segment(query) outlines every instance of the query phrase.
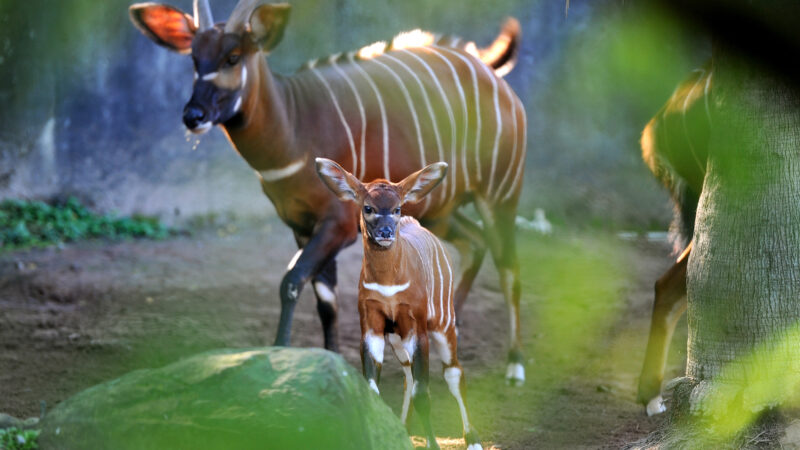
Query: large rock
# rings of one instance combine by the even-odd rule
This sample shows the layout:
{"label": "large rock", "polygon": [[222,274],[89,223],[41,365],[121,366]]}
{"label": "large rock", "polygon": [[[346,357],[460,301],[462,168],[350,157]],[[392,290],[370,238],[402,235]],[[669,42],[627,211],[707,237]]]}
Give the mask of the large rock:
{"label": "large rock", "polygon": [[42,420],[41,448],[106,449],[216,449],[279,448],[316,449],[379,449],[410,448],[410,441],[401,422],[364,381],[360,373],[335,354],[321,349],[257,348],[240,350],[218,350],[190,357],[159,369],[139,370],[81,392],[58,405]]}

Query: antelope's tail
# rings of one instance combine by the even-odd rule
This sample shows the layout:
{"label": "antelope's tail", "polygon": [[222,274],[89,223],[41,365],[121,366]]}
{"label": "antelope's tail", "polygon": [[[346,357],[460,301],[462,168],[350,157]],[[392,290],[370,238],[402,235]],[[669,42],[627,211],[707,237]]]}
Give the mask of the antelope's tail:
{"label": "antelope's tail", "polygon": [[435,38],[435,44],[457,48],[467,52],[478,58],[488,66],[493,69],[497,76],[502,77],[509,73],[514,67],[518,59],[519,45],[521,34],[521,28],[519,23],[514,17],[509,17],[505,21],[498,36],[490,46],[483,48],[477,48],[476,44],[471,41],[464,41],[460,37],[451,35],[437,35]]}

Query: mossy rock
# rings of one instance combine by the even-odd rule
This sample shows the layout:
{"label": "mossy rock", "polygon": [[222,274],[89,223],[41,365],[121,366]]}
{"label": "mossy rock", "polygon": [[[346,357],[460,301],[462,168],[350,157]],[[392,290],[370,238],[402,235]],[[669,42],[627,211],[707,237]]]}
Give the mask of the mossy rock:
{"label": "mossy rock", "polygon": [[336,354],[320,349],[276,348],[211,350],[158,369],[139,370],[81,392],[59,404],[42,420],[41,448],[85,449],[89,448],[140,449],[144,448],[207,449],[289,448],[302,449],[407,449],[412,445],[401,422],[364,381],[361,374]]}

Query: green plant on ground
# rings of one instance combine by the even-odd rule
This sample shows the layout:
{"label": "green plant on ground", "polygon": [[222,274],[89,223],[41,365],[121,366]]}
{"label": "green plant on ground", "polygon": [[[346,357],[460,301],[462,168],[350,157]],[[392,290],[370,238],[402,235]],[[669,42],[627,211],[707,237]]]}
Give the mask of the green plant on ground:
{"label": "green plant on ground", "polygon": [[15,428],[9,428],[7,429],[0,429],[0,449],[5,450],[27,450],[38,449],[39,447],[37,442],[40,430],[22,430]]}
{"label": "green plant on ground", "polygon": [[120,239],[127,238],[139,238],[162,239],[174,231],[162,224],[155,218],[142,216],[118,217],[112,214],[100,215],[92,213],[74,197],[70,197],[67,201],[61,204],[51,205],[38,201],[28,201],[9,199],[0,202],[0,250],[45,246],[65,242],[71,242],[83,239],[98,238]]}

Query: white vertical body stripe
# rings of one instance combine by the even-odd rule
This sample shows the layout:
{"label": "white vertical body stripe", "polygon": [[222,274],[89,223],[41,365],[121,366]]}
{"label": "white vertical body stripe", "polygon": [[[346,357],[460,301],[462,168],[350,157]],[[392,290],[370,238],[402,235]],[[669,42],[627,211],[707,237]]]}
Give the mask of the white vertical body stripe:
{"label": "white vertical body stripe", "polygon": [[384,172],[386,180],[390,179],[389,178],[388,162],[389,144],[388,125],[387,120],[385,106],[381,95],[376,85],[369,75],[353,58],[354,58],[353,54],[348,54],[348,58],[349,60],[363,76],[373,90],[378,101],[381,114],[383,133]]}
{"label": "white vertical body stripe", "polygon": [[468,128],[468,112],[465,95],[460,78],[452,63],[436,49],[432,47],[428,47],[431,53],[435,55],[447,64],[450,69],[453,76],[454,82],[457,88],[462,107],[463,127],[462,150],[462,169],[464,180],[464,186],[465,190],[470,189],[469,173],[467,163],[467,143],[469,126]]}
{"label": "white vertical body stripe", "polygon": [[474,149],[475,155],[475,173],[477,181],[480,182],[482,178],[482,173],[480,159],[480,152],[481,148],[480,144],[481,138],[481,117],[480,110],[481,106],[477,74],[474,67],[474,63],[459,53],[445,47],[435,46],[431,47],[435,49],[445,51],[459,58],[468,68],[471,74],[473,85],[475,101],[475,112],[476,116],[475,133],[475,145]]}
{"label": "white vertical body stripe", "polygon": [[447,177],[441,182],[445,185],[440,188],[446,192],[447,183],[452,183],[451,190],[451,197],[455,197],[458,170],[456,164],[457,160],[456,149],[457,143],[455,118],[448,98],[436,74],[433,70],[424,60],[414,53],[404,49],[402,52],[410,55],[422,64],[433,80],[441,96],[447,112],[451,130],[451,161],[454,170],[451,171],[452,177]]}
{"label": "white vertical body stripe", "polygon": [[499,104],[498,85],[496,77],[487,66],[483,65],[484,70],[486,71],[492,83],[493,100],[494,104],[496,120],[496,131],[492,154],[492,162],[490,170],[489,182],[486,189],[487,196],[492,194],[494,191],[494,181],[496,169],[497,155],[502,128],[502,121],[500,108]]}
{"label": "white vertical body stripe", "polygon": [[503,82],[505,90],[512,107],[511,111],[512,119],[512,140],[513,138],[512,152],[503,178],[498,186],[494,199],[496,203],[498,197],[502,192],[503,187],[508,180],[509,176],[514,169],[514,164],[516,160],[516,156],[518,143],[518,136],[516,108],[516,102],[507,83]]}
{"label": "white vertical body stripe", "polygon": [[362,100],[355,85],[346,72],[337,65],[335,60],[331,59],[331,64],[338,74],[343,78],[350,88],[357,102],[361,120],[361,136],[359,148],[360,152],[359,166],[360,170],[359,174],[357,175],[359,179],[363,179],[365,174],[366,166],[365,155],[366,123],[366,115]]}
{"label": "white vertical body stripe", "polygon": [[331,87],[327,81],[315,68],[311,67],[310,70],[322,84],[329,94],[338,115],[346,132],[351,151],[351,155],[353,164],[352,173],[356,173],[357,163],[357,157],[352,132],[347,122],[343,112],[335,95]]}
{"label": "white vertical body stripe", "polygon": [[[418,140],[419,151],[424,155],[424,142],[417,113],[412,99],[401,77],[396,74],[389,66],[379,61],[377,57],[369,60],[383,68],[395,79],[403,94],[409,108],[413,121]],[[386,179],[390,181],[388,167],[389,155],[387,151],[384,156]]]}

